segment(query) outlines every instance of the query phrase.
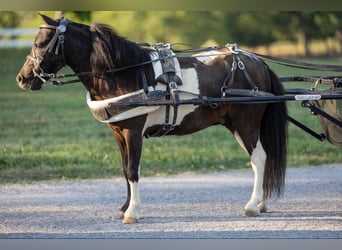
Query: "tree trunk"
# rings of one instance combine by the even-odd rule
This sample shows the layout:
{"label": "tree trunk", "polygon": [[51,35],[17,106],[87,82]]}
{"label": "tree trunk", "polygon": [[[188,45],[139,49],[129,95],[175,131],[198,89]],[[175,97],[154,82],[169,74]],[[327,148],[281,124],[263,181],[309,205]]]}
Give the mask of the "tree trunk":
{"label": "tree trunk", "polygon": [[340,29],[338,29],[337,31],[336,29],[335,38],[339,44],[339,53],[341,53],[342,51],[342,30]]}
{"label": "tree trunk", "polygon": [[309,57],[312,56],[309,45],[309,40],[306,34],[304,32],[303,36],[304,50],[304,55],[305,57]]}

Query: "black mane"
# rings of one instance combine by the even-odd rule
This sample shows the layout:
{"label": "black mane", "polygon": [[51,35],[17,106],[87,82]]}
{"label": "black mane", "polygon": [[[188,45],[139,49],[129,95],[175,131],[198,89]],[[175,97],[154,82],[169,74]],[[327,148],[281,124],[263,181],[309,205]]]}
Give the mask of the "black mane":
{"label": "black mane", "polygon": [[95,67],[92,69],[98,72],[102,72],[125,66],[133,65],[148,61],[150,60],[148,49],[144,49],[140,47],[137,43],[130,41],[116,34],[110,26],[103,24],[94,24],[90,27],[92,43],[91,64]]}

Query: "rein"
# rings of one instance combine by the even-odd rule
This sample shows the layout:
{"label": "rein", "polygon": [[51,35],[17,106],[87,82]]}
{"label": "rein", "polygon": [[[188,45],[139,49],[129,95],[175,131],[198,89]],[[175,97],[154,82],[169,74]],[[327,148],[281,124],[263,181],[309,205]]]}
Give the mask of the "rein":
{"label": "rein", "polygon": [[[78,79],[66,81],[53,80],[58,79],[72,77],[77,77],[94,74],[94,72],[88,72],[75,73],[65,74],[50,74],[42,72],[40,74],[41,77],[45,77],[50,78],[47,82],[51,82],[52,84],[56,86],[60,86],[72,83],[80,82],[80,80]],[[103,72],[106,73],[113,73],[122,71],[142,66],[156,62],[162,60],[161,58],[155,58],[157,59],[150,60],[137,64],[122,67],[107,71]],[[202,52],[216,50],[219,48],[217,47],[207,47],[205,48],[190,49],[182,50],[175,50],[173,51],[178,53],[182,52],[184,53],[197,52]],[[152,44],[146,43],[138,43],[139,45],[144,46],[154,47],[162,45],[161,43]],[[164,57],[162,58],[165,59],[179,58],[183,56],[171,55],[170,56]],[[210,56],[226,55],[228,53],[217,53],[215,54],[210,54]],[[205,57],[209,55],[207,55],[196,55],[196,57]],[[223,46],[222,48],[223,48],[227,46]]]}
{"label": "rein", "polygon": [[[54,85],[59,86],[72,83],[79,82],[81,81],[78,79],[66,81],[61,82],[63,81],[52,80],[55,79],[73,77],[77,76],[77,77],[94,74],[94,72],[89,72],[91,71],[87,72],[76,73],[64,74],[48,74],[44,73],[44,76],[51,78],[49,81]],[[104,73],[113,73],[126,70],[153,63],[161,60],[160,58],[156,59],[155,59],[144,62],[137,64],[126,66],[103,72]],[[170,56],[166,58],[174,58],[178,56],[176,56]]]}
{"label": "rein", "polygon": [[292,60],[275,57],[261,54],[255,53],[253,53],[257,56],[266,60],[272,61],[279,64],[286,66],[304,69],[315,70],[325,71],[338,72],[342,72],[342,66],[336,65],[327,65],[308,63],[300,62]]}
{"label": "rein", "polygon": [[[48,73],[44,72],[40,65],[43,60],[46,53],[51,53],[55,47],[54,55],[58,55],[61,50],[63,60],[63,64],[65,67],[64,40],[64,34],[67,30],[67,26],[69,22],[66,18],[62,18],[58,26],[49,25],[45,24],[39,26],[40,29],[46,28],[47,29],[53,29],[57,31],[45,49],[38,55],[35,54],[34,50],[32,50],[33,55],[28,55],[26,59],[32,60],[35,66],[34,71],[33,69],[34,76],[39,78],[43,83],[49,82],[56,86],[60,86],[73,83],[81,82],[81,80],[77,79],[65,81],[55,80],[58,79],[62,79],[72,77],[78,77],[82,76],[91,75],[96,72],[85,72],[64,74],[60,74]],[[163,60],[160,58],[156,58],[140,63],[132,65],[125,66],[111,70],[103,72],[104,73],[113,73],[122,71],[142,66]],[[208,47],[206,48],[195,48],[183,50],[175,50],[176,53],[182,52],[186,53],[193,52],[201,52],[214,50],[219,48],[217,47]],[[155,48],[159,46],[163,46],[166,44],[160,43],[136,43],[141,46],[146,46],[150,47]],[[170,59],[180,57],[176,55],[170,55],[162,59]],[[218,53],[214,55],[226,55],[226,53]],[[208,56],[206,55],[197,55],[200,56]],[[190,46],[186,44],[182,44],[182,45]],[[171,47],[173,45],[168,45]],[[227,46],[223,46],[222,48]]]}
{"label": "rein", "polygon": [[[46,77],[50,79],[46,81],[43,82],[50,82],[54,85],[56,86],[60,86],[73,83],[80,82],[80,80],[79,79],[64,81],[55,80],[55,79],[59,79],[73,77],[77,77],[94,74],[94,72],[87,72],[76,73],[64,74],[53,74],[49,73],[41,72],[39,76],[42,77]],[[153,59],[137,64],[125,66],[104,72],[105,73],[113,73],[122,71],[142,66],[156,62],[162,60],[161,58],[155,58],[157,59]],[[213,47],[199,48],[180,50],[172,50],[175,52],[179,53],[184,52],[182,53],[199,52],[204,52],[209,51],[216,50],[219,48],[224,48],[227,46],[224,46],[220,47]],[[138,45],[143,46],[153,47],[154,48],[158,46],[165,45],[161,43],[149,44],[151,43],[138,43]],[[171,55],[170,56],[164,57],[162,58],[165,59],[169,59],[182,57],[183,56]],[[210,54],[210,56],[226,55],[228,53],[217,53],[215,54]],[[196,57],[205,57],[209,55],[207,55],[196,55]],[[57,28],[53,26],[52,26],[50,27]],[[172,45],[169,46],[172,47]]]}
{"label": "rein", "polygon": [[[40,29],[46,28],[49,29],[54,29],[57,31],[47,46],[39,55],[35,55],[34,49],[32,51],[33,55],[28,55],[26,59],[32,60],[36,68],[33,70],[34,76],[39,78],[44,83],[49,82],[56,86],[60,86],[73,83],[79,82],[82,80],[78,79],[65,81],[55,80],[58,79],[62,79],[72,77],[77,77],[94,74],[94,72],[86,72],[63,74],[45,73],[40,66],[46,53],[51,53],[55,47],[54,55],[57,55],[61,52],[64,67],[65,66],[64,43],[64,33],[67,31],[68,19],[62,18],[58,26],[44,24],[39,26]],[[188,44],[178,43],[170,45],[170,48],[178,44],[190,47],[191,48],[179,50],[172,49],[176,53],[188,53],[209,52],[224,48],[228,48],[233,55],[236,53],[243,52],[254,56],[260,58],[274,62],[281,65],[298,68],[312,70],[342,72],[342,66],[334,65],[326,65],[307,63],[291,60],[250,52],[236,48],[236,44],[226,44],[225,46],[217,47],[216,46],[196,48]],[[113,73],[130,69],[153,63],[161,60],[161,58],[157,58],[137,64],[125,66],[104,72],[102,73]],[[155,48],[159,46],[163,46],[166,44],[160,43],[137,43],[137,45]],[[195,57],[203,57],[212,56],[227,55],[227,53],[221,52],[213,54],[199,54]],[[179,58],[183,56],[171,55],[162,59]],[[284,78],[283,82],[291,78]],[[291,77],[294,78],[299,79],[299,77]]]}

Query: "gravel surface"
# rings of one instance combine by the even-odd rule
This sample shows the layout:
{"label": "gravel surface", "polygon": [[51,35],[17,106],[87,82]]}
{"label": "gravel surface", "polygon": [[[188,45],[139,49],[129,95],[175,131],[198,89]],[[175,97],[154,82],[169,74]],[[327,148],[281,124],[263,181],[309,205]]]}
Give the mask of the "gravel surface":
{"label": "gravel surface", "polygon": [[140,188],[142,203],[140,210],[141,219],[138,224],[126,225],[112,218],[125,200],[126,186],[124,178],[50,182],[39,182],[31,184],[20,184],[0,185],[0,238],[191,238],[289,238],[325,238],[342,239],[342,164],[325,166],[297,168],[288,168],[284,196],[278,199],[269,201],[268,205],[269,211],[259,217],[252,218],[243,216],[243,209],[251,194],[253,181],[253,171],[232,171],[208,174],[185,174],[167,177],[154,177],[142,178]]}

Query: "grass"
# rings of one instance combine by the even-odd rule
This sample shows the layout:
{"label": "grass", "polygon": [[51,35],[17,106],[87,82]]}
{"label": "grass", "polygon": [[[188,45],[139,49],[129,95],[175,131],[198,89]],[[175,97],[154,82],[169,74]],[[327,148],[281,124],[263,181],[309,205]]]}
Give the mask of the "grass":
{"label": "grass", "polygon": [[[122,176],[121,157],[110,129],[94,119],[89,111],[85,101],[85,92],[80,83],[62,87],[46,86],[41,91],[33,93],[19,89],[15,81],[15,77],[29,51],[24,49],[20,50],[0,49],[0,70],[2,78],[0,96],[0,183],[30,182],[39,180],[64,179],[100,178],[116,176]],[[220,171],[235,168],[249,168],[249,159],[230,133],[222,127],[214,127],[191,135],[179,137],[152,138],[144,141],[143,155],[141,164],[143,176],[152,175],[165,175],[186,172],[201,172]],[[342,163],[341,149],[326,142],[319,142],[291,124],[289,130],[289,149],[288,166],[302,166],[335,163]],[[311,116],[309,111],[300,107],[300,103],[292,102],[288,104],[291,115],[318,131],[321,129],[317,117]],[[291,70],[276,66],[272,66],[279,75],[303,74],[295,69]],[[320,63],[333,63],[342,64],[341,59],[332,60],[316,60]]]}

